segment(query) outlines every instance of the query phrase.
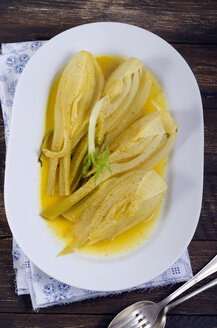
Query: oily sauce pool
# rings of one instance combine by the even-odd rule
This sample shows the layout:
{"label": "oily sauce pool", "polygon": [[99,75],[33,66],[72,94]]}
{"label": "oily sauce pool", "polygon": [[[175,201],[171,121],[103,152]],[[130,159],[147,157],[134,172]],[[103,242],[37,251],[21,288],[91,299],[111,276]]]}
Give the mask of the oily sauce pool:
{"label": "oily sauce pool", "polygon": [[[82,248],[79,252],[81,253],[105,256],[124,253],[140,245],[145,240],[149,239],[158,219],[160,209],[147,221],[139,224],[127,231],[116,237],[114,240],[105,242],[105,241],[99,243],[92,246]],[[40,197],[42,210],[51,206],[65,198],[64,196],[60,196],[56,194],[50,196],[46,194],[47,177],[48,169],[48,160],[43,156],[43,165],[41,169],[41,174]],[[144,115],[148,114],[156,110],[154,106],[152,105],[151,100],[155,101],[164,108],[166,108],[166,103],[164,93],[160,86],[159,82],[152,74],[152,88],[148,99],[144,109]],[[62,217],[59,217],[53,220],[47,220],[48,227],[51,229],[54,234],[66,244],[70,242],[72,238],[66,237],[67,230],[68,232],[71,227],[72,223]],[[45,124],[45,134],[53,130],[53,114],[57,89],[60,78],[59,76],[52,85],[48,100]],[[123,57],[115,56],[99,56],[97,59],[104,73],[106,79],[111,73],[124,59]],[[167,159],[165,158],[154,168],[161,177],[165,177],[167,163]]]}

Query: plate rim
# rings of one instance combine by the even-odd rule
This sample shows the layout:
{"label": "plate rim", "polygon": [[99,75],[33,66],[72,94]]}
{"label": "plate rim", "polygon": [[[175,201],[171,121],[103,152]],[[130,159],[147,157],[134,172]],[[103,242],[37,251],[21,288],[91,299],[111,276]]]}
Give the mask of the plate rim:
{"label": "plate rim", "polygon": [[[201,111],[203,111],[202,101],[199,88],[195,77],[192,71],[187,63],[184,58],[180,55],[178,51],[166,41],[162,38],[155,34],[145,29],[138,27],[134,25],[116,22],[96,22],[94,23],[90,23],[77,26],[66,30],[62,32],[55,36],[44,44],[41,49],[40,49],[35,53],[27,64],[24,70],[30,65],[32,58],[38,54],[43,47],[47,47],[59,37],[72,30],[86,28],[91,25],[106,25],[110,24],[115,25],[120,25],[133,28],[134,29],[139,29],[146,32],[151,34],[156,37],[162,40],[178,54],[189,68],[193,76],[200,95]],[[16,230],[11,219],[9,219],[7,214],[8,210],[8,204],[9,200],[7,198],[8,176],[8,157],[10,153],[10,149],[11,131],[10,132],[8,146],[9,151],[7,151],[6,158],[5,176],[4,191],[5,207],[7,218],[8,223],[12,232]],[[201,209],[202,202],[203,180],[203,173],[201,179],[201,192],[200,203],[198,207],[199,212],[197,222],[195,222],[195,226],[191,233],[186,247],[188,246],[194,234],[197,227],[198,222]],[[165,266],[159,274],[166,270],[169,266],[173,264],[174,259],[167,261],[171,264]],[[202,136],[202,143],[201,147],[204,151],[204,128],[201,132]],[[109,291],[113,290],[112,288],[106,289],[102,288],[98,289],[91,288],[92,290],[105,291]],[[73,285],[69,282],[63,281],[60,277],[56,277],[53,273],[52,276],[61,281],[70,285]],[[25,253],[30,259],[32,261],[30,252],[25,249]],[[19,240],[18,243],[22,249],[27,247],[22,247],[23,243],[22,240]],[[128,284],[125,288],[130,288],[135,286],[135,284]],[[23,72],[18,83],[18,88],[21,83],[23,74]],[[14,107],[15,107],[17,95],[17,91],[14,98]],[[14,124],[13,119],[14,115],[12,115],[11,126],[12,128]],[[202,157],[202,169],[204,165],[204,154]],[[183,248],[176,257],[176,259],[182,254]],[[86,289],[90,289],[89,287],[77,286],[77,287]],[[43,268],[42,271],[50,275],[50,272],[45,272],[48,271]],[[114,290],[122,290],[123,288],[117,289]],[[37,262],[36,264],[39,268],[40,267]],[[202,121],[203,127],[204,127],[203,119]],[[32,262],[35,263],[35,261]]]}

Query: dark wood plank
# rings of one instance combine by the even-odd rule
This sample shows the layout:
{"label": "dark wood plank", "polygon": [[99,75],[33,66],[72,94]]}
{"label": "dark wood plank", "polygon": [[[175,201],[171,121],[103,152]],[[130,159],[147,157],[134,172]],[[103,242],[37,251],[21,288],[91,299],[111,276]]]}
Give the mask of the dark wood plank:
{"label": "dark wood plank", "polygon": [[[191,66],[198,79],[203,95],[204,93],[203,101],[204,103],[209,102],[216,106],[217,100],[217,93],[214,91],[217,87],[217,79],[214,78],[217,76],[217,68],[215,64],[217,57],[217,48],[215,47],[180,45],[176,45],[178,49]],[[217,208],[216,199],[216,192],[217,184],[215,176],[211,177],[206,175],[204,183],[204,198],[200,222],[195,236],[195,240],[216,240],[217,236],[216,229],[216,212]],[[216,128],[217,124],[217,118],[216,109],[204,108],[205,130],[205,173],[216,173],[217,169],[216,162],[217,164],[217,149],[216,144],[217,132]],[[0,223],[0,237],[7,237],[11,235],[10,230],[6,221],[4,209],[3,189],[5,156],[5,147],[3,127],[3,122],[1,117],[0,122],[0,212],[1,216]],[[215,96],[210,97],[204,94],[213,95]]]}
{"label": "dark wood plank", "polygon": [[[34,315],[34,314],[29,315],[23,314],[8,314],[1,314],[0,316],[1,328],[46,328],[60,327],[69,328],[92,328],[104,328],[108,326],[113,317],[110,315],[58,315],[56,314],[52,315],[38,314]],[[217,316],[197,316],[199,317],[191,316],[180,316],[168,315],[166,328],[207,328],[217,328]]]}
{"label": "dark wood plank", "polygon": [[4,180],[5,162],[5,154],[6,150],[5,145],[4,130],[4,126],[2,116],[1,105],[0,107],[0,237],[4,237],[9,236],[11,235],[9,227],[7,221],[5,213],[4,204]]}
{"label": "dark wood plank", "polygon": [[191,68],[196,78],[199,85],[202,97],[203,103],[204,108],[216,108],[217,98],[216,87],[217,89],[217,46],[190,45],[172,44],[184,58],[187,62]]}
{"label": "dark wood plank", "polygon": [[29,315],[23,314],[1,314],[0,317],[1,328],[44,328],[62,327],[67,328],[78,328],[76,327],[83,328],[102,328],[100,327],[106,328],[111,320],[112,320],[112,316],[94,315],[54,315],[28,314]]}
{"label": "dark wood plank", "polygon": [[[216,176],[212,175],[205,175],[204,180],[204,194],[202,207],[201,214],[198,226],[194,236],[194,241],[209,240],[213,240],[211,241],[217,240],[217,219],[216,221],[217,205],[216,197],[217,193],[217,180]],[[10,228],[9,228],[5,214],[4,208],[4,204],[3,193],[0,193],[0,215],[1,213],[0,222],[0,238],[6,238],[11,236]],[[0,188],[3,189],[2,185],[0,185]],[[2,174],[3,175],[2,171],[0,171]]]}
{"label": "dark wood plank", "polygon": [[[68,28],[78,25],[95,21],[119,21],[143,27],[161,36],[171,43],[181,54],[189,64],[193,71],[199,84],[203,100],[205,121],[205,167],[204,198],[200,221],[193,240],[189,248],[194,273],[204,266],[216,253],[217,247],[217,226],[216,215],[217,205],[216,201],[217,187],[216,169],[217,157],[216,143],[217,133],[216,127],[217,121],[216,107],[217,99],[217,69],[216,65],[217,59],[216,37],[217,33],[217,6],[215,0],[201,1],[185,0],[181,2],[172,0],[155,1],[129,0],[74,0],[0,0],[0,40],[4,42],[47,39]],[[11,245],[10,231],[5,218],[3,199],[3,187],[5,152],[2,120],[0,120],[0,259],[0,327],[20,328],[57,327],[107,327],[114,314],[128,305],[145,298],[155,301],[160,300],[178,287],[177,285],[148,291],[140,291],[82,302],[60,307],[56,307],[40,310],[40,314],[33,314],[29,296],[18,297],[14,292],[14,274],[12,266]],[[216,304],[217,302],[216,289],[213,289],[177,307],[168,318],[167,327],[184,328],[217,328]]]}
{"label": "dark wood plank", "polygon": [[[207,173],[204,177],[204,194],[202,206],[201,214],[199,222],[194,238],[195,241],[207,240],[211,240],[213,241],[217,240],[217,222],[216,218],[217,208],[217,175],[207,175]],[[2,237],[6,238],[11,236],[11,234],[7,221],[5,214],[4,207],[3,193],[0,193],[0,215],[1,213],[0,222],[0,238]],[[0,170],[1,177],[3,180],[3,175],[2,170]],[[1,182],[0,184],[0,189],[3,189]]]}
{"label": "dark wood plank", "polygon": [[[216,110],[212,109],[213,110],[206,110],[205,113],[205,172],[207,172],[204,177],[204,189],[203,202],[200,220],[196,233],[194,237],[195,240],[217,240],[217,222],[216,218],[217,208],[217,179],[216,175],[210,175],[207,173],[216,173],[217,169],[216,162],[217,164],[217,149],[216,144],[217,132],[216,128],[217,124],[217,117]],[[3,129],[2,125],[2,121],[0,120],[1,125],[0,134],[0,215],[1,213],[0,222],[0,237],[6,237],[11,236],[10,230],[8,226],[5,214],[4,207],[3,187],[4,179],[5,150],[4,143]]]}
{"label": "dark wood plank", "polygon": [[178,44],[172,44],[180,53],[188,63],[194,73],[199,85],[202,97],[204,108],[209,109],[213,108],[216,109],[217,107],[217,95],[216,91],[217,87],[217,64],[216,66],[217,58],[217,47],[215,46],[194,45]]}
{"label": "dark wood plank", "polygon": [[[93,314],[114,314],[132,303],[145,299],[156,301],[159,301],[168,295],[178,287],[178,285],[158,289],[132,292],[104,298],[99,298],[82,302],[59,307],[58,306],[52,307],[52,313]],[[0,312],[18,312],[31,313],[32,308],[29,296],[18,296],[15,294],[14,277],[15,277],[12,266],[11,245],[11,239],[0,240]],[[200,304],[200,309],[198,306],[198,299],[197,297],[181,305],[173,310],[172,314],[201,315],[216,315],[216,308],[217,296],[216,289],[213,288],[199,296]],[[217,242],[198,242],[192,241],[189,248],[194,273],[198,272],[216,253],[217,247]],[[39,313],[50,313],[51,311],[48,307],[47,309],[41,309]],[[211,298],[213,302],[209,302]]]}
{"label": "dark wood plank", "polygon": [[217,137],[217,128],[216,130],[217,122],[217,114],[215,110],[206,110],[205,108],[204,113],[204,124],[205,144],[205,149],[204,156],[205,154],[204,160],[205,168],[205,172],[216,173],[217,169],[217,149],[216,145]]}
{"label": "dark wood plank", "polygon": [[117,0],[80,0],[75,1],[59,0],[1,0],[0,5],[1,18],[0,23],[0,38],[3,42],[39,39],[47,39],[66,29],[82,24],[98,21],[117,21],[137,25],[147,29],[165,38],[170,42],[205,43],[212,43],[216,44],[217,22],[217,11],[216,2],[211,0],[205,1],[177,1],[171,0],[167,1]]}
{"label": "dark wood plank", "polygon": [[211,317],[203,316],[182,316],[168,315],[166,328],[217,328],[217,316],[209,316]]}
{"label": "dark wood plank", "polygon": [[194,236],[194,240],[217,240],[217,221],[216,216],[217,204],[216,199],[217,201],[217,177],[214,175],[205,175],[204,178],[204,185],[203,200],[201,213],[199,222]]}

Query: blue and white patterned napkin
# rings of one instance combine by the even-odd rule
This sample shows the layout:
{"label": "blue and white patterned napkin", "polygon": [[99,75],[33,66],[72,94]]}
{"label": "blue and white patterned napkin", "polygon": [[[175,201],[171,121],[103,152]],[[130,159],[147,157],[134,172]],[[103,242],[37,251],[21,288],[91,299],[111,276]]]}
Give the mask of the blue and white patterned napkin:
{"label": "blue and white patterned napkin", "polygon": [[[99,292],[80,289],[62,283],[47,275],[35,266],[25,255],[13,238],[13,264],[16,274],[16,291],[18,295],[30,294],[32,305],[34,310],[45,307],[57,304],[64,304],[116,293],[117,292]],[[26,42],[2,44],[2,53],[0,57],[0,97],[4,122],[6,146],[8,141],[14,94],[18,80],[26,64],[33,54],[42,46],[45,41],[37,41],[35,42]],[[130,290],[144,289],[182,282],[186,281],[192,277],[192,270],[187,249],[182,256],[177,260],[171,268],[153,280],[136,287]]]}

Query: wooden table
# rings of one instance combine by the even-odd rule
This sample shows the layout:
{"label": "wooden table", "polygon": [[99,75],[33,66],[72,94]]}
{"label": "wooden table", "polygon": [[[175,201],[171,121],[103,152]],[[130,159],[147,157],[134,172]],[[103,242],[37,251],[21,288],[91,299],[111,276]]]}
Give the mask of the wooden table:
{"label": "wooden table", "polygon": [[[217,46],[217,2],[213,0],[200,1],[172,0],[163,1],[121,0],[91,0],[87,1],[47,0],[0,0],[0,42],[7,42],[33,40],[46,40],[63,31],[74,26],[90,22],[101,21],[118,21],[137,25],[147,29],[159,35],[172,44],[186,60],[191,67],[198,81],[203,99],[205,126],[205,153],[204,196],[202,210],[199,225],[189,248],[194,274],[203,267],[217,252],[217,166]],[[147,291],[140,291],[63,306],[58,306],[41,310],[37,313],[33,312],[29,296],[19,296],[15,295],[14,274],[12,263],[11,248],[12,238],[5,216],[3,194],[5,150],[3,123],[1,118],[0,143],[0,209],[1,213],[0,226],[0,328],[33,328],[44,327],[48,328],[91,327],[107,327],[108,323],[117,312],[134,302],[145,299],[157,301],[168,295],[178,286],[163,288]],[[217,289],[212,289],[174,309],[168,317],[167,327],[180,328],[212,328],[217,327]]]}

